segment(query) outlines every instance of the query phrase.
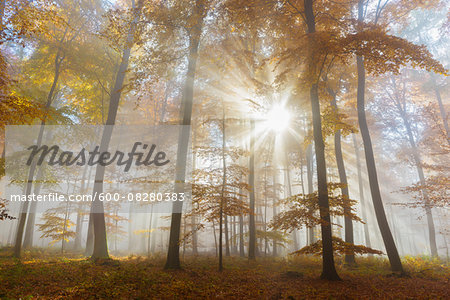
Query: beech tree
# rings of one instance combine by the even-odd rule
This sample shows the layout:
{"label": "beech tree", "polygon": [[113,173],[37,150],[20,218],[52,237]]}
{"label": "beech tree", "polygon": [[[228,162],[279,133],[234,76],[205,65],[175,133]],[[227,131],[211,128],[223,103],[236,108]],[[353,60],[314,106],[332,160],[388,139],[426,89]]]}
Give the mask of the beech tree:
{"label": "beech tree", "polygon": [[[140,0],[136,3],[132,0],[131,9],[132,20],[129,26],[123,41],[123,49],[121,61],[116,77],[115,82],[110,94],[108,114],[102,136],[100,147],[100,152],[104,152],[107,150],[112,134],[113,129],[111,125],[115,124],[117,114],[125,77],[130,57],[132,47],[135,40],[135,33],[140,17],[144,2]],[[103,202],[96,197],[92,203],[91,213],[90,218],[92,218],[94,242],[93,245],[93,252],[91,258],[95,260],[109,257],[107,245],[105,217],[104,212]],[[97,165],[95,176],[95,181],[93,189],[93,195],[100,195],[103,191],[103,183],[105,171],[105,166]]]}
{"label": "beech tree", "polygon": [[[359,32],[352,36],[358,38],[358,45],[356,49],[358,82],[357,95],[358,120],[364,146],[371,193],[377,220],[391,265],[392,271],[403,272],[403,269],[397,249],[389,227],[384,209],[378,182],[376,166],[372,146],[372,142],[370,136],[365,113],[365,96],[366,70],[375,75],[390,71],[397,73],[401,66],[410,63],[416,66],[439,72],[444,72],[443,68],[437,61],[433,59],[429,53],[424,47],[418,46],[400,38],[389,35],[386,30],[377,25],[384,8],[388,2],[387,0],[383,5],[378,4],[374,13],[374,24],[365,24],[365,16],[366,8],[370,1],[366,2],[362,0],[358,1],[358,25],[356,29]],[[381,55],[375,56],[369,54],[374,51],[378,51]],[[385,51],[380,53],[383,49],[391,51]],[[364,46],[363,40],[367,43]],[[368,57],[364,57],[365,52]]]}
{"label": "beech tree", "polygon": [[[73,3],[62,1],[59,4],[67,15],[60,17],[62,20],[49,28],[49,31],[37,37],[45,39],[48,37],[48,42],[51,49],[55,51],[54,65],[54,69],[52,81],[50,88],[46,97],[46,101],[43,107],[48,114],[54,100],[58,82],[62,71],[62,66],[67,54],[67,49],[71,47],[80,37],[81,32],[88,22],[88,16],[84,13],[82,9],[73,8],[81,6],[79,2]],[[15,257],[20,257],[22,245],[22,240],[25,227],[25,222],[28,215],[29,203],[28,201],[23,204],[19,218],[19,223],[17,229],[14,253]],[[36,160],[31,165],[28,174],[28,180],[26,184],[26,195],[31,195],[32,183],[35,176],[36,168]],[[46,119],[42,119],[39,134],[37,138],[37,145],[41,145],[44,132],[44,126],[46,123]],[[32,207],[30,225],[34,225],[35,201]]]}

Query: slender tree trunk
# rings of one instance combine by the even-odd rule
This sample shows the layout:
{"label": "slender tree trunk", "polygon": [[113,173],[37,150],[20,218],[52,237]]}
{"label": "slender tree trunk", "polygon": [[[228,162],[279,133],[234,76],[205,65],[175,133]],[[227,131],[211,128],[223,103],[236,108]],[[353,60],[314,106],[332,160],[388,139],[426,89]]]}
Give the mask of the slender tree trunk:
{"label": "slender tree trunk", "polygon": [[388,209],[389,214],[390,214],[392,229],[392,233],[399,246],[399,253],[403,253],[404,254],[405,252],[403,248],[403,244],[397,229],[397,224],[395,216],[394,218],[393,205],[390,205]]}
{"label": "slender tree trunk", "polygon": [[[245,257],[244,235],[244,221],[243,212],[241,211],[239,215],[239,253],[240,257]],[[239,188],[239,195],[242,195],[243,192],[241,188]],[[240,200],[242,201],[242,196],[240,196]],[[242,181],[242,177],[240,181],[241,183]]]}
{"label": "slender tree trunk", "polygon": [[152,205],[150,216],[148,231],[148,233],[147,256],[150,256],[151,251],[151,247],[152,227],[153,211],[153,207]]}
{"label": "slender tree trunk", "polygon": [[215,254],[217,258],[218,256],[218,246],[216,232],[214,219],[212,222],[212,227],[214,239],[215,245]]}
{"label": "slender tree trunk", "polygon": [[[415,141],[414,137],[408,117],[406,111],[402,107],[398,99],[397,100],[396,105],[402,118],[408,137],[409,142],[412,149],[413,157],[415,163],[419,178],[421,186],[425,187],[426,182],[421,159],[419,151]],[[430,248],[432,256],[438,256],[436,241],[436,237],[435,228],[430,202],[427,191],[424,189],[422,189],[422,193],[425,205],[425,209],[427,220],[429,239]]]}
{"label": "slender tree trunk", "polygon": [[239,251],[240,257],[245,257],[245,253],[244,238],[244,219],[242,214],[240,214],[239,217]]}
{"label": "slender tree trunk", "polygon": [[88,228],[87,235],[85,252],[85,256],[91,256],[93,252],[94,240],[93,221],[93,208],[91,204],[88,222]]}
{"label": "slender tree trunk", "polygon": [[[226,143],[226,135],[225,112],[225,108],[223,102],[222,104],[223,108],[222,129],[223,129],[222,136],[222,163],[223,167],[222,194],[222,206],[221,208],[223,213],[224,206],[228,208],[228,204],[224,201],[226,201],[226,188],[227,182],[226,178],[227,174],[226,155],[225,153]],[[226,256],[230,256],[230,251],[228,225],[228,216],[225,212],[224,220],[225,224],[224,228],[225,232],[225,248]]]}
{"label": "slender tree trunk", "polygon": [[[32,248],[33,244],[33,238],[35,222],[37,207],[37,201],[33,201],[31,204],[30,209],[27,220],[25,232],[25,235],[23,243],[23,248],[27,249]],[[43,173],[44,168],[42,165],[38,170],[36,178],[37,178],[37,181],[34,187],[34,194],[38,195],[40,193],[41,185],[42,187]]]}
{"label": "slender tree trunk", "polygon": [[[226,176],[227,176],[226,171],[227,170],[226,163],[225,148],[226,144],[225,131],[225,108],[222,102],[223,109],[222,124],[222,164],[223,170],[222,187],[220,203],[219,220],[219,227],[220,225],[219,234],[219,272],[223,271],[223,257],[222,253],[223,249],[222,241],[223,237],[223,231],[222,233],[223,227],[223,215],[226,193],[225,195],[226,189],[226,183],[227,185]],[[226,216],[225,218],[225,237],[227,240],[227,233],[228,229]],[[229,248],[228,241],[226,240],[226,255],[229,256]]]}
{"label": "slender tree trunk", "polygon": [[382,200],[378,182],[377,173],[373,151],[369,130],[367,124],[365,113],[364,102],[365,78],[365,71],[363,57],[357,56],[358,82],[357,97],[358,119],[359,125],[364,145],[366,161],[370,187],[375,213],[380,231],[385,245],[386,251],[390,261],[391,267],[393,271],[403,272],[402,264],[387,220]]}
{"label": "slender tree trunk", "polygon": [[171,85],[170,80],[167,84],[165,91],[164,101],[163,101],[161,110],[160,119],[160,124],[164,124],[164,121],[166,112],[167,102],[168,100],[171,87]]}
{"label": "slender tree trunk", "polygon": [[328,193],[325,154],[325,146],[323,141],[321,125],[320,105],[318,95],[318,88],[317,84],[313,84],[310,90],[311,104],[313,112],[313,121],[314,141],[316,157],[318,186],[319,204],[319,210],[321,222],[321,231],[323,254],[322,253],[323,267],[321,277],[322,279],[333,280],[340,280],[335,268],[333,250],[331,221],[329,212]]}
{"label": "slender tree trunk", "polygon": [[25,236],[23,242],[23,248],[25,249],[29,249],[33,247],[33,237],[35,221],[36,216],[37,202],[35,201],[31,203],[31,204],[26,224],[25,232]]}
{"label": "slender tree trunk", "polygon": [[66,242],[65,237],[67,230],[67,224],[69,216],[69,202],[67,202],[66,206],[65,217],[64,222],[62,236],[63,234],[62,244],[61,253],[64,253],[65,251]]}
{"label": "slender tree trunk", "polygon": [[[108,148],[110,141],[117,114],[124,80],[128,66],[131,51],[134,41],[134,34],[140,17],[143,1],[139,0],[136,8],[134,0],[133,0],[132,5],[134,12],[134,17],[130,25],[122,55],[122,59],[115,81],[113,90],[111,91],[110,102],[106,124],[102,136],[100,147],[100,153],[106,152]],[[103,202],[99,200],[97,195],[92,203],[93,211],[91,217],[93,219],[94,245],[93,252],[91,258],[94,259],[109,258],[107,246],[106,228],[105,221]],[[95,180],[93,194],[98,195],[103,192],[103,183],[105,170],[105,166],[99,165],[96,167]]]}
{"label": "slender tree trunk", "polygon": [[[197,223],[197,218],[194,212],[194,209],[192,209],[191,223],[192,235],[192,247],[193,255],[198,255],[198,244]],[[195,149],[196,141],[196,133],[194,129],[193,131],[193,140],[192,144],[193,152],[193,160],[192,171],[196,170],[196,153]]]}
{"label": "slender tree trunk", "polygon": [[[449,249],[446,237],[446,234],[442,234],[442,239],[443,237],[444,244],[446,251],[446,259],[448,262],[449,258]],[[442,218],[441,217],[439,213],[438,215],[438,219],[441,226],[442,227],[446,226],[445,225],[443,226]]]}
{"label": "slender tree trunk", "polygon": [[[339,176],[341,184],[345,185],[341,189],[342,195],[347,201],[347,203],[344,203],[344,213],[345,235],[345,241],[348,243],[354,244],[353,227],[351,216],[351,208],[348,203],[349,197],[349,192],[346,172],[342,153],[341,144],[341,134],[339,129],[335,134],[335,150]],[[345,262],[348,264],[354,264],[356,263],[354,254],[345,254]]]}
{"label": "slender tree trunk", "polygon": [[[76,234],[74,242],[74,250],[80,250],[81,248],[82,232],[84,216],[83,215],[82,204],[78,204],[77,214],[76,229]],[[92,168],[89,168],[87,165],[83,171],[83,173],[80,186],[80,191],[81,193],[85,193],[86,189],[86,178],[88,167],[89,169],[88,181],[91,177],[91,172]]]}
{"label": "slender tree trunk", "polygon": [[[306,193],[304,178],[304,165],[303,161],[304,153],[302,150],[302,148],[300,148],[300,172],[301,190],[302,194],[305,195]],[[308,234],[308,230],[306,227],[305,232],[306,236],[305,237],[305,245],[307,245],[309,244],[308,239],[309,238]]]}
{"label": "slender tree trunk", "polygon": [[[176,168],[177,172],[175,180],[176,182],[175,192],[180,193],[184,192],[184,187],[186,167],[187,153],[189,141],[190,129],[193,101],[193,97],[195,74],[198,54],[198,50],[201,34],[205,9],[203,1],[197,0],[195,8],[196,17],[198,17],[198,22],[191,29],[189,40],[190,47],[188,61],[188,68],[182,96],[182,101],[180,113],[182,118],[181,125],[184,125],[181,131],[178,146]],[[174,202],[170,228],[169,245],[165,269],[177,269],[181,268],[179,256],[179,243],[181,220],[181,212],[183,201]]]}
{"label": "slender tree trunk", "polygon": [[[259,226],[255,226],[256,230],[258,230],[259,229],[261,233],[261,224],[263,224],[263,220],[262,207],[260,206],[256,206],[256,224],[260,224]],[[256,245],[255,252],[256,257],[260,257],[263,249],[262,237],[260,236],[257,240]]]}
{"label": "slender tree trunk", "polygon": [[230,249],[229,232],[229,224],[228,220],[230,219],[228,217],[225,213],[224,220],[224,230],[225,236],[224,234],[225,242],[225,254],[226,256],[230,256]]}
{"label": "slender tree trunk", "polygon": [[[290,197],[292,196],[292,187],[290,173],[290,167],[288,153],[287,151],[283,154],[285,154],[285,164],[286,170],[287,190],[287,196]],[[298,234],[297,235],[298,232],[296,228],[294,228],[291,234],[292,235],[294,251],[296,251],[299,249]]]}
{"label": "slender tree trunk", "polygon": [[435,80],[435,85],[434,89],[436,98],[438,103],[440,112],[443,122],[444,126],[447,136],[447,141],[450,145],[450,132],[448,124],[446,111],[442,101],[440,92]]}
{"label": "slender tree trunk", "polygon": [[[276,208],[278,198],[276,186],[277,186],[277,172],[275,168],[273,176],[273,199],[272,208],[273,220],[276,216],[277,214],[277,206]],[[277,242],[275,238],[271,241],[273,242],[273,250],[272,254],[275,258],[278,255],[277,250]]]}
{"label": "slender tree trunk", "polygon": [[264,238],[264,256],[267,256],[268,245],[267,232],[267,192],[268,194],[267,185],[267,161],[266,163],[264,173],[264,219],[262,220],[263,224]]}
{"label": "slender tree trunk", "polygon": [[365,243],[367,247],[371,248],[371,244],[369,231],[368,224],[368,220],[366,212],[366,202],[364,194],[364,190],[362,177],[361,166],[359,150],[357,145],[356,136],[355,134],[352,134],[352,137],[355,150],[356,158],[356,163],[358,179],[361,209],[362,217],[364,222],[363,227],[364,227],[364,231]]}
{"label": "slender tree trunk", "polygon": [[[378,224],[385,246],[392,270],[403,273],[403,267],[387,220],[382,200],[378,182],[376,166],[373,151],[371,139],[367,123],[365,112],[365,69],[363,57],[357,55],[357,76],[358,80],[357,93],[357,99],[358,121],[363,141],[370,187],[374,208]],[[358,5],[358,20],[363,23],[364,0],[359,0]]]}
{"label": "slender tree trunk", "polygon": [[251,133],[250,142],[250,148],[249,171],[249,202],[250,200],[249,207],[250,211],[249,212],[249,236],[248,257],[251,261],[256,259],[256,238],[255,215],[255,180],[254,176],[255,176],[254,158],[255,144],[254,146],[255,140],[255,120],[250,121],[251,126],[250,135]]}
{"label": "slender tree trunk", "polygon": [[[245,253],[244,236],[244,220],[243,211],[241,210],[239,214],[239,253],[240,257],[245,257]],[[239,189],[239,195],[241,202],[243,199],[243,191],[241,187]],[[243,182],[243,179],[241,175],[240,182]],[[242,145],[243,147],[244,141],[241,141]],[[238,123],[241,124],[241,122]],[[240,161],[241,163],[243,162],[241,161]]]}
{"label": "slender tree trunk", "polygon": [[[60,74],[60,68],[65,56],[62,52],[61,48],[69,27],[67,25],[64,33],[59,43],[60,45],[57,51],[55,58],[55,68],[53,82],[47,98],[45,109],[48,110],[51,106],[59,78]],[[17,229],[14,251],[14,257],[19,258],[21,254],[23,234],[24,232],[28,209],[29,205],[29,201],[23,202],[23,206],[19,216],[19,221]],[[31,165],[29,170],[27,184],[26,182],[25,194],[27,198],[30,195],[35,172],[36,170],[36,165],[37,161],[35,159]],[[39,133],[36,144],[39,148],[41,146],[43,137],[45,121],[42,120]]]}
{"label": "slender tree trunk", "polygon": [[81,240],[82,236],[83,220],[84,220],[82,212],[80,207],[78,207],[76,222],[75,238],[73,248],[76,251],[81,249]]}
{"label": "slender tree trunk", "polygon": [[[156,253],[156,246],[157,242],[156,241],[157,237],[156,233],[157,223],[157,219],[158,218],[154,217],[151,223],[151,227],[154,228],[155,228],[155,232],[150,236],[151,238],[151,253]],[[152,208],[152,214],[154,213]]]}
{"label": "slender tree trunk", "polygon": [[184,260],[185,255],[186,245],[186,239],[185,239],[187,227],[187,220],[185,216],[183,219],[183,242],[182,255]]}
{"label": "slender tree trunk", "polygon": [[[128,251],[130,252],[133,250],[135,237],[133,233],[133,227],[134,221],[133,223],[134,205],[133,207],[134,203],[132,201],[129,206],[128,215],[129,222],[128,223]],[[89,239],[89,228],[92,228],[91,221],[89,222],[88,235],[88,241]],[[91,220],[91,219],[92,218],[88,219]],[[92,240],[93,242],[93,237]]]}
{"label": "slender tree trunk", "polygon": [[[314,193],[313,186],[313,148],[312,144],[309,144],[307,148],[306,155],[307,174],[308,182],[308,189],[307,193],[310,194]],[[314,227],[307,227],[308,233],[309,246],[315,242],[314,230]]]}
{"label": "slender tree trunk", "polygon": [[[347,178],[343,156],[342,152],[341,137],[341,131],[339,128],[335,133],[334,137],[335,149],[335,153],[340,183],[344,185],[341,189],[341,192],[344,199],[344,214],[345,236],[345,242],[349,243],[354,244],[353,225],[351,217],[351,208],[349,204],[349,192]],[[345,262],[348,264],[356,264],[355,258],[354,254],[345,254]],[[338,110],[336,100],[336,94],[330,90],[330,94],[334,97],[332,104],[337,114]]]}
{"label": "slender tree trunk", "polygon": [[237,226],[238,228],[237,221],[237,217],[235,216],[232,217],[233,227],[233,246],[232,253],[236,255],[238,251],[237,244],[238,243],[237,236]]}
{"label": "slender tree trunk", "polygon": [[218,251],[219,259],[219,272],[222,272],[223,270],[223,200],[221,199],[219,215],[219,247]]}
{"label": "slender tree trunk", "polygon": [[[317,169],[318,187],[318,198],[321,223],[322,246],[323,250],[322,258],[323,262],[321,278],[329,280],[340,280],[335,268],[332,241],[332,230],[329,209],[326,165],[325,156],[325,147],[322,134],[320,104],[318,94],[318,83],[313,81],[310,87],[310,97],[313,122],[313,130]],[[316,32],[315,25],[315,16],[313,10],[313,0],[304,0],[305,15],[307,26],[307,33],[309,37],[309,53],[308,57],[309,63],[309,72],[311,77],[315,76],[316,64],[313,57],[312,51],[315,42],[314,33]]]}

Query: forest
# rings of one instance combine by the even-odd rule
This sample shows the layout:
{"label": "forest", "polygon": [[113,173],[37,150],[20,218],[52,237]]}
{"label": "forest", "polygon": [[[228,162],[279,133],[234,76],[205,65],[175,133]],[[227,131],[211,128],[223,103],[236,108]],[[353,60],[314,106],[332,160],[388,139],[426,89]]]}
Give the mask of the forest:
{"label": "forest", "polygon": [[450,164],[449,91],[450,2],[441,0],[0,0],[0,251],[0,299],[448,299],[450,294],[449,219]]}

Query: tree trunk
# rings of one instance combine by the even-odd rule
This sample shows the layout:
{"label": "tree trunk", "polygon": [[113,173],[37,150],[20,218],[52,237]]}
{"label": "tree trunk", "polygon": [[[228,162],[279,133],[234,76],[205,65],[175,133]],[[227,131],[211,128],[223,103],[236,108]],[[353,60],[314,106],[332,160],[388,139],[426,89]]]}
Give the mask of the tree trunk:
{"label": "tree trunk", "polygon": [[[351,208],[348,202],[350,198],[349,197],[349,192],[346,172],[343,158],[341,140],[341,130],[339,129],[335,132],[334,139],[335,149],[335,153],[340,183],[344,185],[341,189],[342,196],[344,199],[344,214],[345,236],[345,242],[349,243],[354,244],[353,227],[351,216]],[[356,264],[355,258],[354,254],[345,254],[345,264]],[[333,96],[333,100],[332,104],[337,114],[338,110],[336,100],[336,96],[334,92],[329,92]]]}
{"label": "tree trunk", "polygon": [[[102,136],[100,148],[100,153],[106,152],[109,145],[118,110],[124,80],[128,66],[131,51],[134,41],[134,35],[138,21],[139,21],[143,1],[139,0],[136,8],[134,0],[132,2],[132,7],[134,11],[134,17],[130,25],[122,55],[122,59],[115,81],[114,87],[111,93],[107,121]],[[99,165],[96,167],[95,180],[93,194],[97,195],[92,203],[92,207],[93,209],[91,217],[93,220],[94,244],[93,252],[91,258],[94,259],[109,258],[107,243],[106,231],[103,202],[98,200],[98,195],[103,192],[103,183],[105,170],[105,166]]]}
{"label": "tree trunk", "polygon": [[[313,122],[313,130],[317,169],[319,205],[321,224],[322,247],[323,251],[322,258],[323,262],[321,278],[329,280],[340,280],[335,268],[333,252],[332,237],[332,231],[329,210],[326,163],[325,158],[325,147],[322,134],[320,104],[318,94],[318,83],[313,81],[310,88],[310,97]],[[313,10],[313,0],[304,0],[306,22],[307,24],[307,32],[310,44],[308,57],[309,63],[309,72],[312,77],[316,68],[316,63],[311,52],[313,48],[315,28],[315,16]]]}
{"label": "tree trunk", "polygon": [[239,216],[239,251],[240,257],[245,257],[245,253],[244,238],[244,221],[243,216],[241,213]]}
{"label": "tree trunk", "polygon": [[264,240],[264,256],[267,256],[268,247],[267,230],[267,192],[268,194],[267,185],[267,161],[265,165],[264,176],[264,216],[262,222],[263,222]]}
{"label": "tree trunk", "polygon": [[227,215],[225,213],[224,220],[224,230],[225,236],[224,234],[225,242],[225,254],[226,256],[230,256],[230,248],[229,231],[229,225],[228,221],[229,219]]}
{"label": "tree trunk", "polygon": [[[307,193],[310,194],[314,193],[313,186],[313,148],[312,144],[309,144],[307,148],[306,155],[307,174],[308,182],[308,189]],[[315,242],[314,230],[314,227],[309,227],[308,229],[307,227],[308,233],[309,246]]]}
{"label": "tree trunk", "polygon": [[[223,271],[223,257],[222,253],[223,249],[222,241],[223,237],[223,214],[225,201],[226,183],[227,185],[226,178],[226,169],[227,171],[226,163],[225,148],[226,144],[225,131],[225,108],[222,102],[223,109],[222,124],[222,164],[223,170],[222,187],[220,203],[219,222],[220,229],[219,230],[219,272]],[[228,232],[227,219],[225,216],[225,228],[226,250],[226,255],[229,256]]]}
{"label": "tree trunk", "polygon": [[[278,198],[276,186],[277,186],[277,182],[276,178],[277,174],[276,169],[274,170],[273,179],[273,195],[272,212],[273,216],[272,219],[274,219],[275,218],[277,214],[277,210],[276,207]],[[277,242],[275,238],[272,240],[273,244],[273,250],[272,254],[275,258],[278,255],[277,250]]]}
{"label": "tree trunk", "polygon": [[[286,176],[287,184],[286,182],[287,188],[287,196],[290,197],[292,196],[292,189],[290,173],[290,167],[288,153],[289,152],[285,151],[285,162],[286,172]],[[299,248],[298,236],[296,227],[294,228],[291,234],[292,235],[294,251],[297,251]]]}
{"label": "tree trunk", "polygon": [[249,171],[249,216],[249,236],[248,257],[251,261],[256,259],[256,239],[255,216],[255,177],[254,179],[255,173],[254,161],[255,141],[255,121],[251,119],[250,140],[250,148]]}
{"label": "tree trunk", "polygon": [[93,252],[94,240],[93,221],[93,208],[91,204],[88,222],[88,228],[87,235],[85,252],[85,256],[91,256]]}
{"label": "tree trunk", "polygon": [[[181,125],[184,125],[181,131],[178,145],[176,167],[177,172],[175,180],[176,182],[175,193],[184,193],[184,187],[186,167],[187,153],[189,141],[190,129],[186,128],[191,124],[191,120],[193,101],[193,97],[195,74],[198,54],[198,50],[202,28],[205,8],[201,0],[196,2],[195,12],[199,18],[197,24],[191,28],[189,39],[189,45],[190,47],[188,61],[188,67],[185,84],[182,94],[182,100],[180,114],[182,118]],[[181,211],[183,203],[178,201],[173,204],[174,211],[172,214],[170,229],[169,244],[165,269],[177,269],[181,268],[179,256],[179,243],[181,220]]]}
{"label": "tree trunk", "polygon": [[[151,253],[156,253],[156,246],[157,242],[156,241],[157,237],[156,232],[157,226],[157,219],[155,216],[155,219],[154,217],[150,226],[153,228],[155,228],[155,233],[153,234],[151,234]],[[153,211],[152,209],[152,213],[153,215]]]}
{"label": "tree trunk", "polygon": [[67,224],[69,217],[69,202],[67,202],[66,206],[64,222],[62,235],[63,235],[61,251],[61,253],[63,253],[65,252],[65,248],[66,244],[65,236],[67,229]]}
{"label": "tree trunk", "polygon": [[223,223],[223,199],[221,199],[219,215],[219,247],[218,251],[219,259],[219,272],[222,272],[223,270]]}
{"label": "tree trunk", "polygon": [[212,227],[214,239],[215,245],[215,254],[217,258],[218,255],[218,246],[216,232],[214,219],[212,222]]}
{"label": "tree trunk", "polygon": [[[194,213],[194,209],[192,209],[191,223],[192,235],[192,247],[193,255],[198,255],[198,243],[197,224],[197,219],[195,214]],[[193,132],[193,140],[192,144],[193,152],[193,159],[192,170],[194,171],[196,168],[196,153],[195,149],[196,141],[196,133],[194,129]]]}
{"label": "tree trunk", "polygon": [[[241,211],[239,215],[239,253],[240,257],[245,257],[245,253],[244,236],[244,221],[243,212]],[[241,188],[239,188],[239,195],[242,195],[243,192]],[[240,200],[242,200],[242,196],[240,196]],[[240,181],[241,183],[242,181],[242,177]]]}
{"label": "tree trunk", "polygon": [[364,190],[362,177],[361,166],[359,150],[357,145],[356,136],[355,134],[352,134],[352,137],[355,150],[356,158],[356,163],[358,179],[361,210],[362,216],[364,223],[363,225],[364,229],[365,243],[367,247],[371,248],[371,244],[369,231],[368,224],[368,220],[366,212],[366,201],[364,195]]}
{"label": "tree trunk", "polygon": [[236,216],[233,216],[232,219],[233,228],[232,239],[233,243],[232,252],[235,256],[236,255],[238,251],[237,248],[237,220]]}
{"label": "tree trunk", "polygon": [[153,210],[153,205],[151,209],[149,224],[148,229],[148,233],[147,250],[147,256],[150,256],[151,250],[151,246],[152,228]]}
{"label": "tree trunk", "polygon": [[436,97],[439,107],[440,112],[443,122],[444,126],[447,136],[447,141],[449,144],[450,146],[450,132],[447,119],[447,116],[444,105],[443,105],[440,92],[435,80],[435,85],[434,89]]}
{"label": "tree trunk", "polygon": [[[413,134],[406,111],[402,107],[398,99],[396,99],[396,106],[402,118],[405,127],[407,132],[409,142],[412,149],[413,158],[415,163],[419,178],[421,186],[425,187],[426,183],[425,177],[422,165],[420,154],[415,141]],[[422,189],[422,194],[424,199],[427,221],[429,237],[429,241],[431,253],[432,256],[438,256],[436,241],[435,227],[432,214],[431,206],[427,191],[424,189]]]}
{"label": "tree trunk", "polygon": [[[226,155],[225,156],[226,140],[226,135],[225,112],[225,107],[223,106],[223,113],[222,126],[223,130],[222,135],[222,157],[223,171],[222,202],[222,214],[223,212],[224,204],[226,208],[229,205],[225,202],[226,196],[226,187],[227,183],[226,178],[227,174]],[[225,248],[226,256],[230,256],[229,232],[228,223],[228,216],[225,212],[224,220],[225,224],[224,228],[225,234]]]}
{"label": "tree trunk", "polygon": [[[67,25],[64,33],[59,43],[60,45],[57,51],[55,58],[55,69],[53,81],[51,88],[48,95],[46,104],[45,109],[48,110],[51,106],[59,78],[60,74],[60,68],[65,56],[62,52],[61,47],[67,33],[69,27]],[[19,221],[17,229],[14,251],[14,257],[19,258],[21,254],[22,243],[23,235],[25,227],[25,222],[27,218],[27,214],[28,210],[29,202],[25,201],[19,216]],[[36,167],[37,160],[32,162],[29,170],[27,184],[26,182],[25,194],[27,198],[30,195]],[[45,121],[42,120],[39,133],[36,144],[39,148],[41,146],[42,142],[45,124]]]}
{"label": "tree trunk", "polygon": [[[347,200],[349,200],[349,194],[347,178],[342,152],[341,145],[341,134],[339,129],[335,134],[335,151],[340,181],[340,183],[344,185],[341,189],[342,196]],[[345,241],[348,243],[354,244],[353,227],[351,216],[351,208],[347,201],[347,203],[344,203],[344,213],[345,235]],[[356,263],[354,254],[345,254],[345,262],[348,264],[354,264]]]}
{"label": "tree trunk", "polygon": [[[37,207],[37,201],[33,201],[31,204],[30,209],[27,220],[25,232],[25,235],[23,243],[23,248],[27,249],[32,248],[33,244],[33,238],[35,222]],[[43,179],[43,171],[44,167],[42,165],[38,170],[36,178],[37,178],[37,181],[34,187],[34,194],[39,195],[42,184],[41,182]]]}
{"label": "tree trunk", "polygon": [[184,260],[185,255],[186,245],[186,239],[185,239],[187,227],[187,220],[185,216],[183,219],[183,240],[182,255]]}
{"label": "tree trunk", "polygon": [[357,98],[358,120],[361,133],[363,139],[369,182],[374,209],[378,224],[385,246],[387,254],[389,258],[392,270],[399,272],[403,272],[402,264],[389,226],[381,197],[378,181],[376,168],[372,145],[368,127],[365,114],[364,101],[365,79],[365,70],[362,56],[357,56],[358,81]]}
{"label": "tree trunk", "polygon": [[[81,249],[82,232],[84,216],[83,215],[82,204],[80,203],[76,205],[78,205],[77,216],[76,227],[76,231],[75,229],[76,234],[74,242],[74,250],[76,251]],[[91,172],[92,168],[89,168],[89,173],[88,178],[86,181],[86,176],[88,168],[88,166],[86,166],[83,172],[82,179],[81,177],[80,191],[81,193],[85,193],[86,189],[86,183],[91,177]]]}
{"label": "tree trunk", "polygon": [[[370,187],[375,213],[380,231],[382,236],[388,257],[393,271],[402,272],[403,274],[403,267],[387,220],[382,200],[378,182],[376,166],[373,151],[371,139],[367,123],[365,112],[365,70],[363,57],[357,55],[357,76],[358,80],[357,93],[357,99],[358,121],[363,141]],[[359,0],[358,5],[358,20],[363,23],[364,0]]]}

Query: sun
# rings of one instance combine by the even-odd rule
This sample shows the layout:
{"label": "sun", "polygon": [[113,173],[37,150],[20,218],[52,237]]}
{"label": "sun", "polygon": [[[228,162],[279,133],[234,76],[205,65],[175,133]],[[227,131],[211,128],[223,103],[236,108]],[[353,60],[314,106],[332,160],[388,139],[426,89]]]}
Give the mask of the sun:
{"label": "sun", "polygon": [[284,107],[280,105],[274,105],[268,112],[266,116],[266,120],[265,122],[266,128],[267,128],[278,133],[280,133],[286,130],[289,126],[290,121],[291,117],[289,111]]}

